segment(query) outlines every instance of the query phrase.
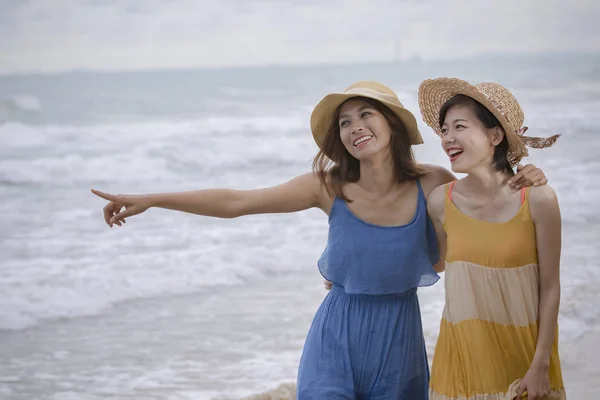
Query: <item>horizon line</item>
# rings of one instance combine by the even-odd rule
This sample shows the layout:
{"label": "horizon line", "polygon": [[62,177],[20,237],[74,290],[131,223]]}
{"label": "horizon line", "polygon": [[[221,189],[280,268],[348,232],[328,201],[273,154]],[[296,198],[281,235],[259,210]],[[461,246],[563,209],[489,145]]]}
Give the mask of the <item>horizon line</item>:
{"label": "horizon line", "polygon": [[238,65],[208,66],[154,67],[105,69],[99,68],[74,68],[55,71],[0,72],[0,79],[15,77],[50,76],[55,76],[73,74],[103,74],[108,75],[112,74],[143,73],[167,73],[201,71],[212,71],[277,68],[305,68],[368,65],[391,65],[431,63],[448,63],[468,61],[478,58],[492,59],[496,58],[501,59],[518,57],[523,58],[540,58],[562,56],[567,55],[583,57],[600,57],[600,51],[594,51],[564,50],[566,51],[544,52],[535,53],[529,52],[507,53],[503,52],[493,53],[482,53],[474,55],[452,58],[431,59],[415,56],[404,59],[377,60],[364,62],[356,61],[301,63],[273,63]]}

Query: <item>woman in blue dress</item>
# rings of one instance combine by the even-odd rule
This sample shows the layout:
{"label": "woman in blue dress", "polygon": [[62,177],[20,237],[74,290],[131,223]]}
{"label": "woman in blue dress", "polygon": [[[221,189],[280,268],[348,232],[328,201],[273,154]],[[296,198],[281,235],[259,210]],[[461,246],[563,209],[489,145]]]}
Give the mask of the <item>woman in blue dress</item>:
{"label": "woman in blue dress", "polygon": [[[122,225],[126,218],[143,212],[152,206],[213,217],[232,218],[250,214],[296,212],[317,206],[329,216],[329,234],[326,248],[318,262],[320,273],[334,285],[318,310],[307,336],[298,373],[298,399],[403,399],[418,400],[427,399],[429,373],[416,288],[435,283],[439,278],[432,266],[439,261],[434,230],[427,216],[425,200],[431,189],[456,179],[450,172],[439,166],[416,164],[410,146],[423,143],[414,115],[405,109],[392,89],[376,82],[357,82],[341,93],[328,94],[316,107],[311,116],[312,134],[320,150],[314,161],[314,170],[275,187],[253,190],[211,189],[186,192],[143,195],[114,195],[93,190],[95,194],[109,201],[104,208],[104,218],[109,226]],[[516,184],[546,181],[543,173],[532,166],[527,166],[512,179]]]}

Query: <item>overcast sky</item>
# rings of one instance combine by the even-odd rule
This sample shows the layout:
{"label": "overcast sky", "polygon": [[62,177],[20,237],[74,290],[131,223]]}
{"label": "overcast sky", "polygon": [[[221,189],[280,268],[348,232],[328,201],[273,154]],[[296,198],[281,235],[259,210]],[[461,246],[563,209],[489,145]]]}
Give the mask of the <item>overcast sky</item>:
{"label": "overcast sky", "polygon": [[75,69],[116,70],[131,69],[226,66],[391,60],[395,56],[404,58],[417,55],[425,59],[456,58],[482,53],[579,51],[600,53],[600,0],[506,0],[502,1],[470,0],[125,0],[0,0],[0,73],[25,72],[51,72]]}

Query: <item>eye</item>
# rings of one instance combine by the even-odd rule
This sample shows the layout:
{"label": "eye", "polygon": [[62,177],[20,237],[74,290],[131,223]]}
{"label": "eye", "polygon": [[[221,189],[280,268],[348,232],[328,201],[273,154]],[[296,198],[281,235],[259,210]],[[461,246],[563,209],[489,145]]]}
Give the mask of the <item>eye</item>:
{"label": "eye", "polygon": [[448,128],[444,127],[442,128],[441,128],[440,132],[444,135],[446,135],[448,131]]}
{"label": "eye", "polygon": [[342,127],[348,126],[350,122],[349,120],[342,120],[339,122],[339,126]]}
{"label": "eye", "polygon": [[369,111],[363,111],[360,115],[361,118],[365,118],[371,115],[372,113]]}
{"label": "eye", "polygon": [[457,124],[456,127],[456,129],[462,129],[466,128],[465,126],[461,124]]}

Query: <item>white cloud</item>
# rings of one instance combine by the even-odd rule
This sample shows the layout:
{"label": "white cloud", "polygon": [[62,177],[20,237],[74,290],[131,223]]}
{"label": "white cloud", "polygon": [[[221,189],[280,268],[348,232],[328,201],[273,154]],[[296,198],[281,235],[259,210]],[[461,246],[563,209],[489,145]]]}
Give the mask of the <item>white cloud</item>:
{"label": "white cloud", "polygon": [[600,27],[595,23],[600,16],[600,3],[594,0],[580,0],[567,2],[506,0],[502,3],[473,0],[455,0],[451,1],[335,0],[326,2],[295,0],[221,0],[217,1],[175,0],[104,1],[97,0],[9,1],[0,1],[0,73],[35,71],[58,71],[68,69],[127,69],[327,62],[371,61],[388,60],[394,56],[394,49],[404,56],[417,55],[426,58],[448,58],[495,52],[600,51]]}

